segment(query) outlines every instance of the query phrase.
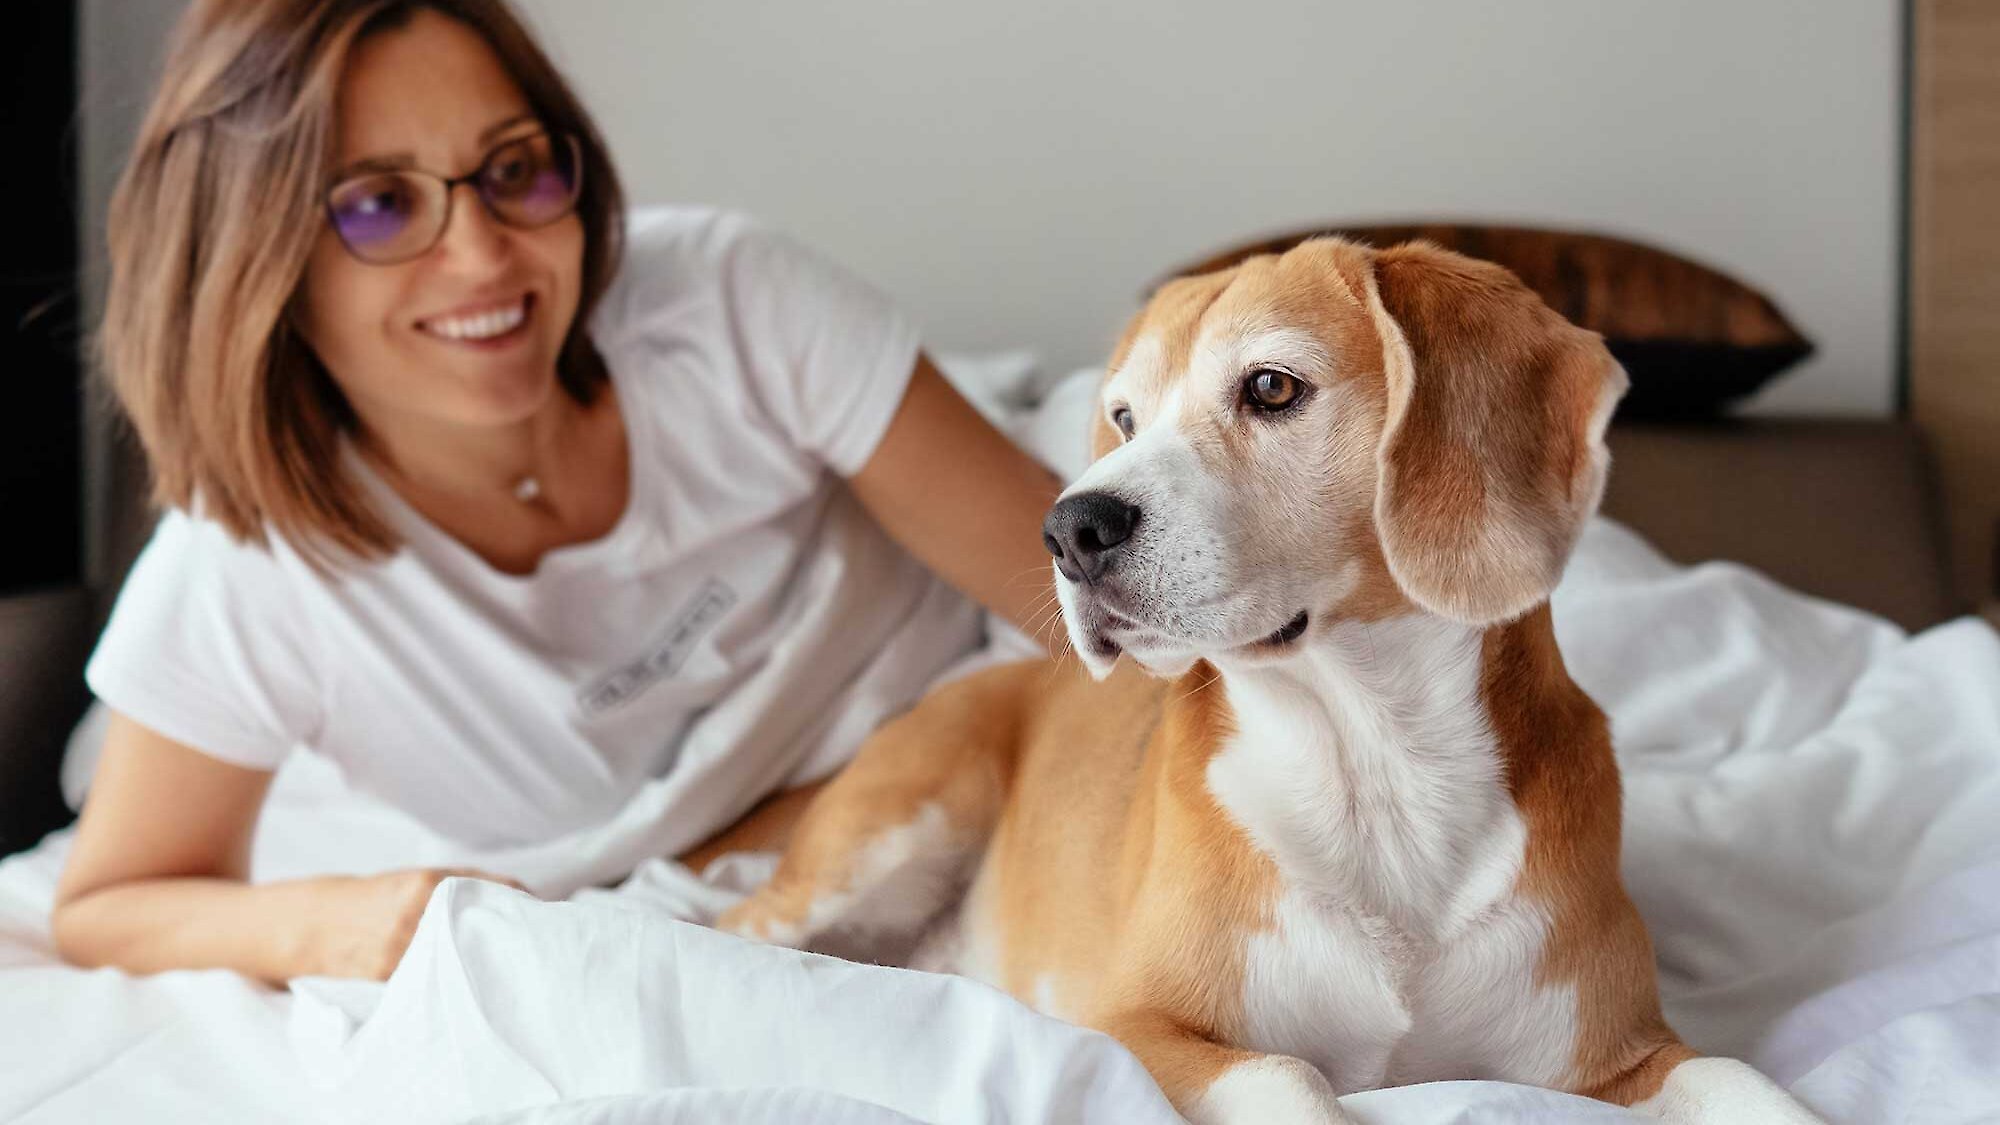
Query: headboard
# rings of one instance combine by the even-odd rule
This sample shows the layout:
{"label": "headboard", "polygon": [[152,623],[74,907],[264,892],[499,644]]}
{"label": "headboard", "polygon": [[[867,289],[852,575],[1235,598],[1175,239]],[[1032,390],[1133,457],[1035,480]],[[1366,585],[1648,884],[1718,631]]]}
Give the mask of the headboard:
{"label": "headboard", "polygon": [[1950,534],[1954,575],[1960,598],[2000,616],[2000,523],[2000,127],[2000,5],[1987,0],[1913,0],[1908,321],[1909,409],[1936,449]]}

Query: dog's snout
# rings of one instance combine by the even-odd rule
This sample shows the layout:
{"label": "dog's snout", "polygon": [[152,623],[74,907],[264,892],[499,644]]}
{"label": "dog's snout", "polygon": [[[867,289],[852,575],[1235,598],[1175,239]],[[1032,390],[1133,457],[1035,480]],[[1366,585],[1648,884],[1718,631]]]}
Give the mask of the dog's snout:
{"label": "dog's snout", "polygon": [[1052,510],[1044,523],[1044,542],[1064,576],[1075,582],[1095,582],[1111,565],[1117,548],[1129,539],[1140,515],[1140,510],[1107,492],[1085,492],[1062,500]]}

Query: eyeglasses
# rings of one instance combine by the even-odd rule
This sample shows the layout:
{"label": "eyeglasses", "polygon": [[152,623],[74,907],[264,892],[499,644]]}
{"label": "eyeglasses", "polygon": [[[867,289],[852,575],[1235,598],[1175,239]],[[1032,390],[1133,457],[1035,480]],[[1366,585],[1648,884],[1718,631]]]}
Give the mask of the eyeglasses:
{"label": "eyeglasses", "polygon": [[342,181],[328,192],[325,205],[331,227],[352,256],[367,264],[389,265],[415,259],[436,245],[449,225],[455,188],[469,184],[488,213],[499,222],[517,229],[535,229],[555,222],[574,212],[582,188],[582,152],[579,140],[572,134],[537,134],[506,142],[492,149],[473,172],[453,179],[417,170],[370,172]]}

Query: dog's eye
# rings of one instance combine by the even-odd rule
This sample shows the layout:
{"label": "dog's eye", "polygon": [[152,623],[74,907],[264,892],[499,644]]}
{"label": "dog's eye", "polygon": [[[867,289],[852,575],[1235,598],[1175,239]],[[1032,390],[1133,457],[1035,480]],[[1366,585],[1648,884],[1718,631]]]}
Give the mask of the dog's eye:
{"label": "dog's eye", "polygon": [[1112,421],[1123,437],[1128,440],[1133,436],[1135,428],[1134,419],[1129,408],[1121,406],[1113,410],[1111,416]]}
{"label": "dog's eye", "polygon": [[1281,370],[1267,367],[1253,370],[1246,379],[1244,386],[1245,399],[1248,405],[1263,411],[1278,411],[1292,406],[1299,400],[1305,385],[1297,378]]}

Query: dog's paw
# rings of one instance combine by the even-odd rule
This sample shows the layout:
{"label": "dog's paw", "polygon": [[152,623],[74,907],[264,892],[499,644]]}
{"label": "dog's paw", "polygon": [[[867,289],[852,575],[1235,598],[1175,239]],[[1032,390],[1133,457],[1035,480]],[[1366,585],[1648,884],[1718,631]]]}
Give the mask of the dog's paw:
{"label": "dog's paw", "polygon": [[1340,1107],[1333,1087],[1319,1071],[1299,1058],[1279,1055],[1267,1055],[1236,1064],[1216,1079],[1185,1113],[1192,1125],[1343,1125],[1351,1120]]}
{"label": "dog's paw", "polygon": [[1760,1125],[1822,1125],[1822,1120],[1775,1083],[1740,1060],[1718,1057],[1693,1057],[1672,1069],[1659,1093],[1632,1107],[1672,1125],[1733,1125],[1737,1122],[1756,1122]]}
{"label": "dog's paw", "polygon": [[723,912],[716,920],[714,929],[762,943],[793,948],[803,948],[808,936],[802,923],[789,918],[780,905],[763,893],[757,893]]}

